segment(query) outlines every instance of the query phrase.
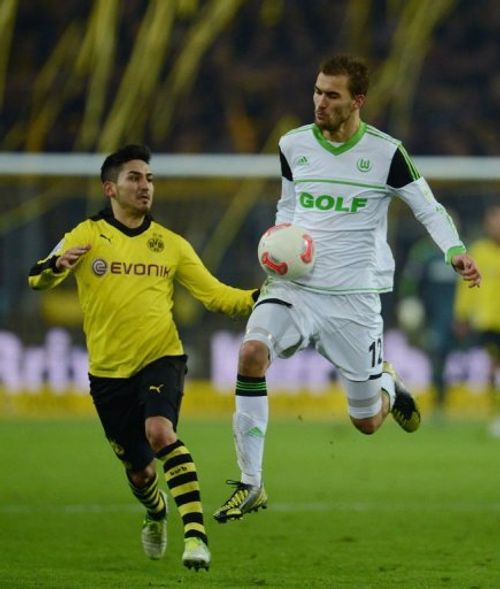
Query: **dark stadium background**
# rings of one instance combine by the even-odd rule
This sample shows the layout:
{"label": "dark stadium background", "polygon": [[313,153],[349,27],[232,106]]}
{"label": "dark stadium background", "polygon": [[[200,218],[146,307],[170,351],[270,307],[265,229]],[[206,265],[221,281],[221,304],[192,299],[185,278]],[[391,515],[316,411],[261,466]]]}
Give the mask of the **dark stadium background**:
{"label": "dark stadium background", "polygon": [[[88,2],[44,0],[40,2],[10,1],[2,2],[0,77],[0,150],[11,153],[105,153],[126,142],[145,142],[158,154],[276,154],[276,140],[282,130],[311,121],[312,91],[318,62],[331,52],[346,51],[364,55],[374,75],[363,118],[403,140],[413,156],[498,156],[500,88],[499,47],[500,15],[495,0],[392,1],[210,0]],[[28,291],[25,275],[34,261],[49,252],[67,229],[103,205],[99,183],[87,178],[1,174],[2,210],[0,214],[0,329],[19,338],[23,346],[41,346],[49,328],[63,326],[76,346],[83,345],[73,283],[43,295]],[[256,263],[255,248],[260,234],[271,223],[280,179],[252,183],[242,178],[221,177],[212,179],[158,178],[154,214],[160,221],[189,238],[219,278],[248,288],[259,284],[263,277]],[[456,212],[466,244],[482,234],[481,220],[485,205],[499,198],[499,177],[492,180],[431,180],[437,198]],[[206,379],[210,371],[210,335],[219,328],[239,333],[243,325],[206,313],[181,292],[176,303],[178,324],[191,357],[191,376]],[[411,245],[425,233],[406,206],[396,202],[390,210],[390,239],[397,261],[396,292],[383,298],[386,328],[398,328],[396,313],[400,275]],[[215,247],[211,239],[226,210],[246,194],[245,213]]]}

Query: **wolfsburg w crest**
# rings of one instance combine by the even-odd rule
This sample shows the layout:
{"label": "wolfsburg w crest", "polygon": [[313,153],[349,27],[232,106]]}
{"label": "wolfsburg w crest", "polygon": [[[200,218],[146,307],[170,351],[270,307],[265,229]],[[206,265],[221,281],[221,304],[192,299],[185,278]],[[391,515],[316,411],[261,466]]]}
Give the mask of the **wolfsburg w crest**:
{"label": "wolfsburg w crest", "polygon": [[164,243],[161,235],[156,233],[148,240],[147,244],[149,248],[150,249],[155,252],[160,252],[164,250]]}
{"label": "wolfsburg w crest", "polygon": [[372,164],[370,160],[369,159],[359,158],[356,165],[358,170],[361,172],[369,172],[372,168]]}

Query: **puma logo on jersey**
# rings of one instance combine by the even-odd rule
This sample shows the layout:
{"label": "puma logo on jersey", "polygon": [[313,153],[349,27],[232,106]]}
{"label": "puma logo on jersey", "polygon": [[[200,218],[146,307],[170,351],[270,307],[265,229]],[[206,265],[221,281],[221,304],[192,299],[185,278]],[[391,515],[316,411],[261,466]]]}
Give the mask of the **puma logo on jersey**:
{"label": "puma logo on jersey", "polygon": [[101,237],[106,240],[111,244],[112,242],[110,238],[103,234],[100,234],[100,238]]}
{"label": "puma logo on jersey", "polygon": [[165,385],[161,384],[157,386],[153,385],[150,385],[149,388],[150,391],[159,393],[161,392],[161,388]]}

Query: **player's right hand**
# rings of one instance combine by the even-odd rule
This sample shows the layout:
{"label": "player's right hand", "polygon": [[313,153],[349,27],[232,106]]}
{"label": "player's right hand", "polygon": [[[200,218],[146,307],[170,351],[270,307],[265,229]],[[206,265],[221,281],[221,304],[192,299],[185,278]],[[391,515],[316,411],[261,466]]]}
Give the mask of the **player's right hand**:
{"label": "player's right hand", "polygon": [[81,257],[91,249],[91,244],[81,246],[77,246],[69,249],[56,259],[55,265],[57,270],[68,270],[72,269]]}

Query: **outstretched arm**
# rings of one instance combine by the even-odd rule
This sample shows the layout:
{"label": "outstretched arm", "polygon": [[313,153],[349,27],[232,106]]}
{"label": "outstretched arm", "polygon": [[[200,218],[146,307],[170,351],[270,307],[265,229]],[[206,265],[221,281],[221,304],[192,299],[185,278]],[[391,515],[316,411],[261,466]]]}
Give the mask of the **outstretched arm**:
{"label": "outstretched arm", "polygon": [[[73,271],[83,255],[87,253],[91,248],[90,244],[82,245],[72,245],[72,241],[75,237],[71,234],[66,234],[66,236],[46,258],[39,261],[31,268],[28,279],[30,287],[36,290],[43,290],[53,288],[59,284]],[[85,243],[87,236],[76,235],[76,243]],[[68,246],[65,250],[65,242]]]}
{"label": "outstretched arm", "polygon": [[203,263],[187,240],[179,237],[181,248],[181,258],[174,278],[181,284],[210,311],[223,313],[233,317],[249,315],[258,296],[258,289],[244,290],[232,287],[221,282],[205,267]]}

